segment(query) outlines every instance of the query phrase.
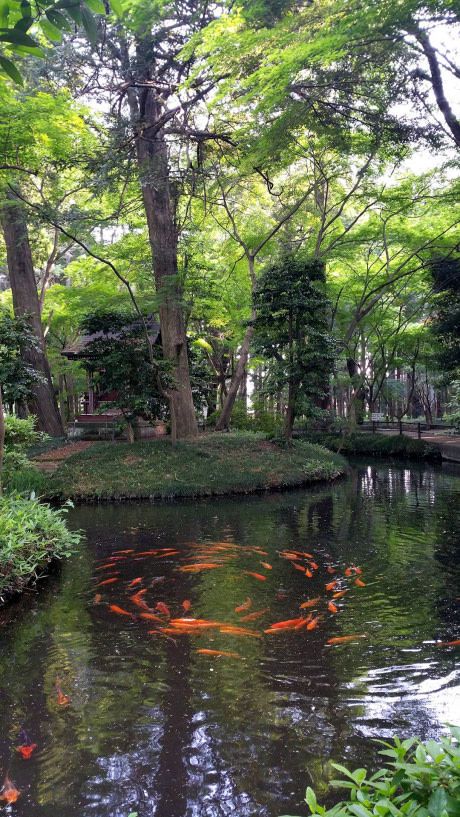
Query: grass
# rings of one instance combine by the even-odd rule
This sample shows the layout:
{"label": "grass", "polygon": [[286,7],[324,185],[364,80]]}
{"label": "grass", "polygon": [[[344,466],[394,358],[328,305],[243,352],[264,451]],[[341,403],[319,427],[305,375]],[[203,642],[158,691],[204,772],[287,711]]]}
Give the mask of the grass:
{"label": "grass", "polygon": [[38,578],[45,570],[51,561],[69,556],[80,540],[80,534],[68,530],[63,516],[65,509],[59,511],[37,501],[16,495],[6,495],[0,498],[0,605],[13,595]]}
{"label": "grass", "polygon": [[118,499],[169,499],[231,494],[240,494],[305,485],[320,480],[332,480],[345,472],[346,464],[342,458],[318,446],[301,441],[295,442],[292,448],[284,449],[266,440],[262,434],[240,432],[236,433],[208,434],[191,441],[180,441],[174,448],[169,440],[143,441],[130,445],[118,443],[102,442],[66,460],[47,481],[46,496],[87,501]]}
{"label": "grass", "polygon": [[345,456],[361,456],[384,457],[429,461],[441,461],[442,457],[439,449],[423,441],[403,435],[386,436],[381,434],[375,434],[364,432],[358,432],[348,435],[330,434],[318,432],[312,432],[307,435],[310,442],[320,444],[333,451],[338,451]]}

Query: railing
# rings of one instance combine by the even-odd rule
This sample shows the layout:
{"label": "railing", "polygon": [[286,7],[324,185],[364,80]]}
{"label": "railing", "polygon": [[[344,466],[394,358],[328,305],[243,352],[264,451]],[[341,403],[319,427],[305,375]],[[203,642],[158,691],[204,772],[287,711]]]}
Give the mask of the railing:
{"label": "railing", "polygon": [[415,420],[385,420],[374,418],[359,425],[359,430],[372,430],[373,434],[378,431],[393,430],[397,430],[401,436],[406,431],[418,434],[416,435],[420,440],[423,432],[429,432],[444,431],[446,434],[454,436],[459,432],[452,426],[447,425],[441,421],[431,423]]}

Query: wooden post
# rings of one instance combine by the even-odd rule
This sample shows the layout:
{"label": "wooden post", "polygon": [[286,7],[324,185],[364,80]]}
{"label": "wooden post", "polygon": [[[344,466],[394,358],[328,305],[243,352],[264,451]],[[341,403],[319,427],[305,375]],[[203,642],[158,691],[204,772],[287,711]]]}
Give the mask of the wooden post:
{"label": "wooden post", "polygon": [[399,434],[402,435],[403,433],[402,426],[402,422],[403,421],[399,420]]}

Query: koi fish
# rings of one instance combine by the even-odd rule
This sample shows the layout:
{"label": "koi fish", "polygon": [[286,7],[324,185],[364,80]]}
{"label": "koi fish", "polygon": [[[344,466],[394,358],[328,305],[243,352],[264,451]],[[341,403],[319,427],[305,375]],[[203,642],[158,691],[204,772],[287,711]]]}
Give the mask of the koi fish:
{"label": "koi fish", "polygon": [[362,569],[360,567],[352,566],[353,571],[354,569],[355,574],[361,575],[362,573]]}
{"label": "koi fish", "polygon": [[313,575],[312,571],[307,568],[305,570],[305,574],[307,578],[312,578],[313,576]]}
{"label": "koi fish", "polygon": [[249,609],[252,605],[252,600],[248,597],[245,602],[238,606],[234,608],[236,613],[244,612],[245,611]]}
{"label": "koi fish", "polygon": [[165,558],[170,557],[170,556],[179,554],[179,551],[177,550],[169,550],[168,552],[159,554],[156,555],[156,558]]}
{"label": "koi fish", "polygon": [[141,612],[139,615],[140,618],[151,621],[156,621],[164,624],[163,619],[151,612]]}
{"label": "koi fish", "polygon": [[169,623],[170,627],[181,628],[185,627],[187,628],[200,629],[213,628],[223,626],[220,622],[212,620],[189,618],[184,617],[184,618],[171,619]]}
{"label": "koi fish", "polygon": [[348,591],[348,590],[345,589],[345,590],[338,591],[333,594],[332,598],[336,600],[341,598],[345,596]]}
{"label": "koi fish", "polygon": [[359,587],[365,587],[366,585],[361,579],[357,578],[356,578],[354,582],[355,585]]}
{"label": "koi fish", "polygon": [[260,618],[267,612],[268,612],[269,608],[268,607],[261,610],[253,612],[241,617],[239,621],[251,621],[256,620]]}
{"label": "koi fish", "polygon": [[311,600],[305,602],[300,605],[300,609],[306,609],[314,607],[320,602],[320,597],[318,597]]}
{"label": "koi fish", "polygon": [[189,612],[191,608],[192,605],[190,600],[187,599],[182,602],[182,606],[185,612]]}
{"label": "koi fish", "polygon": [[306,568],[302,565],[301,565],[296,562],[292,561],[292,566],[296,569],[301,572],[306,572]]}
{"label": "koi fish", "polygon": [[256,579],[260,581],[266,581],[267,577],[259,573],[251,571],[244,571],[247,575],[251,576]]}
{"label": "koi fish", "polygon": [[338,584],[338,580],[333,580],[325,585],[325,587],[326,591],[330,591],[334,589],[337,585]]}
{"label": "koi fish", "polygon": [[143,577],[138,577],[134,579],[128,584],[128,589],[133,589],[141,583],[142,583],[143,579]]}
{"label": "koi fish", "polygon": [[98,594],[95,594],[93,601],[94,604],[99,604],[102,600],[102,596],[100,593],[96,593]]}
{"label": "koi fish", "polygon": [[143,599],[143,597],[147,591],[145,588],[130,596],[130,601],[138,607],[144,610],[150,611],[150,608]]}
{"label": "koi fish", "polygon": [[304,617],[298,617],[298,618],[286,620],[274,623],[270,626],[269,630],[273,631],[274,630],[278,630],[293,629],[299,624],[304,622]]}
{"label": "koi fish", "polygon": [[331,601],[329,601],[327,607],[329,611],[329,612],[334,613],[334,614],[338,612],[338,609],[336,605]]}
{"label": "koi fish", "polygon": [[352,635],[348,635],[336,637],[328,638],[327,643],[331,645],[343,643],[356,640],[361,638],[365,638],[367,636],[364,634],[354,634]]}
{"label": "koi fish", "polygon": [[21,757],[25,760],[29,760],[34,752],[37,748],[37,743],[27,743],[16,747],[16,751],[21,754]]}
{"label": "koi fish", "polygon": [[438,642],[434,645],[437,647],[442,647],[459,646],[460,644],[460,639],[450,641],[446,642]]}
{"label": "koi fish", "polygon": [[271,564],[267,562],[263,562],[263,560],[260,564],[266,569],[268,570],[272,570],[273,569]]}
{"label": "koi fish", "polygon": [[200,563],[189,565],[185,565],[178,568],[180,572],[188,572],[192,573],[197,572],[208,569],[214,569],[222,566],[217,563],[209,563]]}
{"label": "koi fish", "polygon": [[6,774],[3,785],[0,791],[0,801],[4,801],[5,803],[9,804],[16,803],[20,796],[20,792],[15,786],[13,782],[9,778]]}
{"label": "koi fish", "polygon": [[353,573],[352,569],[351,567],[347,567],[344,572],[344,574],[346,577],[350,577]]}
{"label": "koi fish", "polygon": [[336,571],[337,570],[333,567],[329,565],[328,565],[326,569],[329,574],[334,574]]}
{"label": "koi fish", "polygon": [[282,551],[278,554],[283,558],[289,560],[297,560],[298,558],[302,556],[302,555],[297,552],[291,551]]}
{"label": "koi fish", "polygon": [[198,649],[195,651],[197,654],[204,655],[220,657],[226,657],[238,659],[241,659],[241,656],[237,653],[228,651],[211,649]]}
{"label": "koi fish", "polygon": [[318,564],[316,562],[312,561],[309,562],[311,570],[318,570]]}
{"label": "koi fish", "polygon": [[134,549],[126,549],[124,550],[118,550],[113,552],[114,554],[118,554],[125,555],[131,554],[135,552]]}
{"label": "koi fish", "polygon": [[318,617],[311,619],[307,625],[306,624],[307,630],[311,631],[317,627],[320,621],[320,616],[316,616]]}
{"label": "koi fish", "polygon": [[114,613],[120,615],[128,617],[132,619],[134,618],[133,614],[132,613],[117,605],[113,604],[109,605],[109,610]]}
{"label": "koi fish", "polygon": [[116,561],[113,561],[95,568],[95,570],[99,571],[102,570],[118,566]]}
{"label": "koi fish", "polygon": [[119,579],[114,577],[113,577],[102,581],[95,586],[98,587],[109,585],[118,582]]}
{"label": "koi fish", "polygon": [[241,627],[230,625],[224,625],[219,628],[220,633],[232,635],[253,637],[257,638],[261,638],[261,634],[253,630]]}
{"label": "koi fish", "polygon": [[57,698],[57,702],[59,706],[67,706],[71,703],[71,698],[67,695],[63,693],[60,685],[57,681],[55,686]]}
{"label": "koi fish", "polygon": [[172,616],[171,615],[169,608],[166,604],[160,601],[156,604],[155,609],[156,610],[167,617],[168,619]]}

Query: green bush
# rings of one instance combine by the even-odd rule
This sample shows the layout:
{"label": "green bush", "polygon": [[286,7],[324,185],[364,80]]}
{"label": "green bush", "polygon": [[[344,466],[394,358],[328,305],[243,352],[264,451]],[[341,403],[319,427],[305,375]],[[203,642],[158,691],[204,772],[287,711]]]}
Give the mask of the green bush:
{"label": "green bush", "polygon": [[430,740],[424,743],[413,737],[403,741],[396,739],[393,744],[378,741],[386,747],[379,753],[390,760],[385,766],[369,777],[366,769],[361,768],[352,772],[339,764],[331,764],[345,779],[331,781],[331,786],[349,790],[348,799],[340,802],[330,809],[320,806],[312,789],[308,787],[305,800],[314,817],[460,817],[460,727],[450,727],[452,735],[438,741]]}
{"label": "green bush", "polygon": [[20,449],[25,450],[31,446],[43,441],[47,438],[46,434],[35,429],[36,418],[33,415],[25,419],[21,419],[8,413],[5,417],[5,446],[7,450],[16,449]]}
{"label": "green bush", "polygon": [[5,415],[5,446],[2,476],[2,483],[6,491],[13,492],[39,492],[43,485],[43,476],[32,462],[26,457],[26,451],[32,446],[42,443],[48,439],[46,434],[35,429],[36,418],[32,416],[26,419],[20,419],[13,415]]}
{"label": "green bush", "polygon": [[69,531],[63,518],[66,508],[59,510],[52,509],[49,505],[39,503],[36,499],[30,499],[11,494],[0,497],[0,602],[10,595],[38,577],[40,573],[52,560],[67,557],[74,551],[81,538],[79,533]]}
{"label": "green bush", "polygon": [[[261,432],[272,436],[280,433],[282,426],[282,420],[269,412],[261,410],[254,415],[249,415],[243,403],[237,401],[233,409],[230,422],[231,429],[246,431]],[[207,419],[207,426],[211,428],[215,426],[220,416],[220,411],[214,411]]]}

